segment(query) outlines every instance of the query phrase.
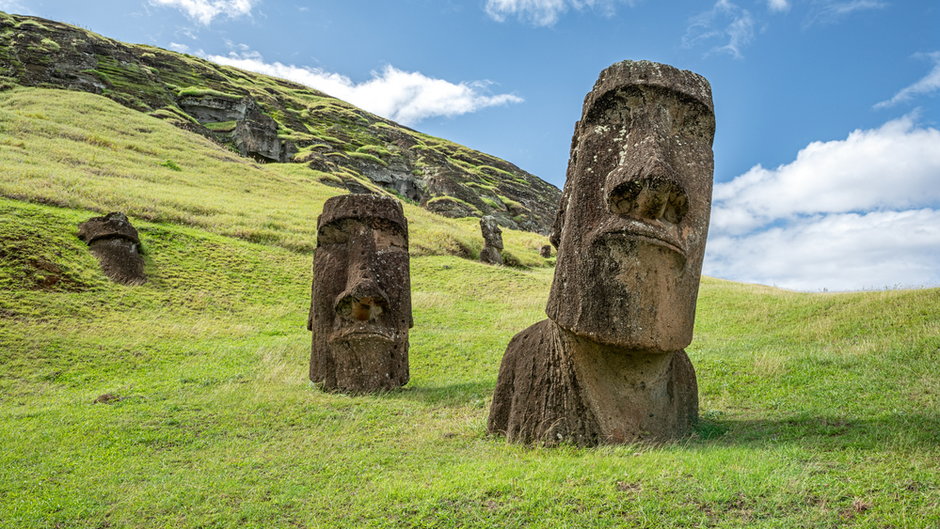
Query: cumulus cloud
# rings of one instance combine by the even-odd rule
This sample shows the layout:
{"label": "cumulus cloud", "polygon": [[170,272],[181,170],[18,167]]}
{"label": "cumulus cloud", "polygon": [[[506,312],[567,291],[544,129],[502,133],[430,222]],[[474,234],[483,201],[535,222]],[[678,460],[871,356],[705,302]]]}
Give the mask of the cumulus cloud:
{"label": "cumulus cloud", "polygon": [[933,61],[934,65],[930,72],[924,77],[913,84],[904,88],[898,92],[890,99],[876,104],[874,108],[883,108],[892,106],[899,103],[908,101],[917,96],[924,95],[940,90],[940,51],[920,55]]}
{"label": "cumulus cloud", "polygon": [[204,25],[209,25],[218,15],[233,18],[250,14],[253,8],[260,0],[150,0],[151,4],[177,8],[191,18]]}
{"label": "cumulus cloud", "polygon": [[180,43],[172,42],[168,45],[170,49],[181,53],[188,53],[190,49],[188,45]]}
{"label": "cumulus cloud", "polygon": [[736,179],[715,186],[712,225],[705,270],[709,275],[803,290],[840,290],[940,284],[940,192],[940,130],[918,126],[910,115],[887,123],[877,129],[852,131],[845,140],[814,142],[800,151],[793,162],[769,170],[758,165]]}
{"label": "cumulus cloud", "polygon": [[617,3],[623,3],[633,6],[637,0],[487,0],[485,7],[487,14],[496,21],[503,22],[509,17],[516,17],[537,26],[553,26],[562,15],[571,9],[582,10],[587,8],[600,10],[609,15],[612,14]]}
{"label": "cumulus cloud", "polygon": [[683,39],[683,43],[687,48],[706,44],[711,46],[709,53],[726,52],[737,58],[742,58],[742,48],[753,40],[755,31],[755,21],[750,12],[733,3],[729,0],[718,0],[711,9],[692,18]]}
{"label": "cumulus cloud", "polygon": [[523,98],[510,94],[490,94],[490,81],[479,81],[455,83],[426,76],[419,72],[406,72],[390,65],[377,72],[373,72],[371,79],[358,83],[343,75],[305,66],[286,65],[279,62],[267,63],[259,53],[248,51],[223,56],[211,55],[205,57],[214,62],[287,79],[306,85],[344,100],[371,112],[407,125],[411,125],[428,118],[442,116],[451,117],[476,111],[488,107],[522,102]]}

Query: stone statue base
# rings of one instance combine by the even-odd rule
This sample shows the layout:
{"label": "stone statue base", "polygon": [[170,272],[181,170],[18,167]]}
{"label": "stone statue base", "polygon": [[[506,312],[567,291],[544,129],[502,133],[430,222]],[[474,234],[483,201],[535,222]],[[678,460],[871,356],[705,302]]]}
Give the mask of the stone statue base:
{"label": "stone statue base", "polygon": [[517,334],[510,342],[502,362],[491,408],[488,427],[490,432],[504,434],[510,442],[555,444],[563,441],[583,446],[644,441],[665,441],[690,434],[697,419],[698,403],[696,377],[692,365],[684,351],[654,354],[604,345],[581,338],[563,329],[551,320],[544,320]]}

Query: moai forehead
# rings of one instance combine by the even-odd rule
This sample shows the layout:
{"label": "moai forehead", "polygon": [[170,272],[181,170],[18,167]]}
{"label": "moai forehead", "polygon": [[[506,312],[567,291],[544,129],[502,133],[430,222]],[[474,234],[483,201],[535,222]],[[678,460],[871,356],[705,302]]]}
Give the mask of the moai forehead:
{"label": "moai forehead", "polygon": [[404,216],[401,203],[389,197],[369,194],[348,194],[329,198],[324,205],[323,211],[318,220],[318,226],[322,227],[332,223],[348,219],[385,221],[402,232],[407,239],[407,222]]}
{"label": "moai forehead", "polygon": [[97,240],[107,238],[123,238],[139,244],[139,238],[137,230],[130,223],[127,216],[119,212],[112,212],[104,216],[92,218],[80,224],[78,236],[82,241],[89,245]]}

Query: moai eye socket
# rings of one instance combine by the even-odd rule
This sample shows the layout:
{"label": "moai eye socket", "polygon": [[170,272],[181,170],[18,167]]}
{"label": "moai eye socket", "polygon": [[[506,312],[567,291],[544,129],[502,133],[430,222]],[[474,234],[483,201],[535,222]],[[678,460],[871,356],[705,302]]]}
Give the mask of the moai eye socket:
{"label": "moai eye socket", "polygon": [[345,222],[339,221],[341,222],[334,222],[321,227],[318,233],[318,245],[329,245],[344,244],[348,242],[349,238],[348,228]]}

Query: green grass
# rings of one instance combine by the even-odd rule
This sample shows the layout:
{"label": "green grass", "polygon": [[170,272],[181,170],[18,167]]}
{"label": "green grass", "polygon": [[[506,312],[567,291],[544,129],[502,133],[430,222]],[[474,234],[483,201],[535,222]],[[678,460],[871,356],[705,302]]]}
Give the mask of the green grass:
{"label": "green grass", "polygon": [[[411,382],[402,390],[368,397],[324,394],[306,381],[310,339],[306,325],[315,219],[325,199],[338,191],[316,183],[316,173],[299,164],[254,165],[203,139],[95,96],[42,90],[13,90],[0,97],[0,245],[0,527],[130,527],[137,528],[272,527],[781,528],[936,528],[940,519],[940,289],[829,294],[805,294],[705,278],[701,288],[694,343],[687,349],[698,373],[702,419],[695,435],[674,443],[593,448],[513,446],[485,433],[487,411],[503,351],[513,334],[541,318],[553,272],[536,253],[545,237],[504,229],[507,251],[533,268],[491,267],[457,256],[480,251],[478,219],[445,219],[405,204],[411,230],[414,325],[410,335]],[[77,223],[111,208],[127,210],[140,233],[149,281],[134,288],[109,283],[77,234]],[[171,159],[181,171],[159,165]]]}
{"label": "green grass", "polygon": [[[208,140],[95,95],[68,91],[28,88],[0,92],[0,166],[4,166],[4,178],[0,180],[0,196],[102,212],[120,210],[132,217],[197,227],[218,234],[305,252],[313,249],[315,245],[316,217],[325,200],[342,191],[319,183],[319,173],[299,164],[257,164]],[[404,204],[411,234],[412,252],[418,255],[455,255],[478,256],[483,243],[479,231],[467,231],[460,219],[447,219],[410,204]],[[521,231],[514,238],[520,245],[510,248],[525,266],[545,266],[536,250],[547,238]]]}

